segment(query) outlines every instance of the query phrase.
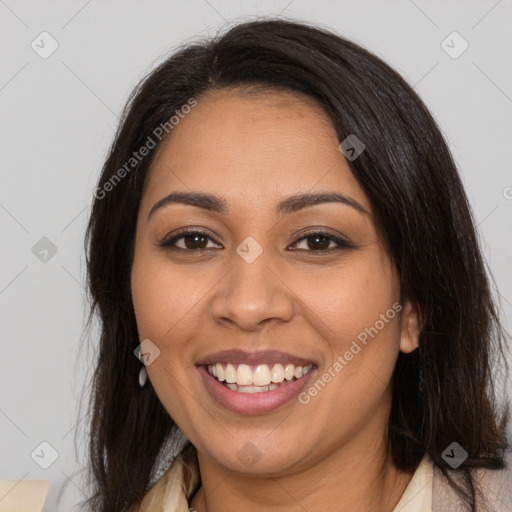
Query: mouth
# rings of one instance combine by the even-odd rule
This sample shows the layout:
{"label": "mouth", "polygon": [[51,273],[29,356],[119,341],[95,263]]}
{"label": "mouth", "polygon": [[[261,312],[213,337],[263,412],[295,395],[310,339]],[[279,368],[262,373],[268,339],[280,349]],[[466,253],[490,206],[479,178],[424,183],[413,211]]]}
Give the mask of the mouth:
{"label": "mouth", "polygon": [[317,371],[317,366],[311,362],[306,364],[280,363],[260,363],[250,364],[221,361],[198,365],[197,367],[207,390],[216,403],[226,409],[239,414],[250,415],[267,414],[283,407],[295,398],[304,389],[308,382]]}

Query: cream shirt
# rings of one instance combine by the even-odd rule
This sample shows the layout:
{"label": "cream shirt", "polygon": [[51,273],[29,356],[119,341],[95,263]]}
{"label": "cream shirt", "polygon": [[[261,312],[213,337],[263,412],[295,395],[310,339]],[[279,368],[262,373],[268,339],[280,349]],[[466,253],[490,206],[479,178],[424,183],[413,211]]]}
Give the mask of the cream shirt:
{"label": "cream shirt", "polygon": [[432,495],[434,472],[433,465],[429,457],[425,456],[413,476],[399,502],[392,512],[432,512]]}

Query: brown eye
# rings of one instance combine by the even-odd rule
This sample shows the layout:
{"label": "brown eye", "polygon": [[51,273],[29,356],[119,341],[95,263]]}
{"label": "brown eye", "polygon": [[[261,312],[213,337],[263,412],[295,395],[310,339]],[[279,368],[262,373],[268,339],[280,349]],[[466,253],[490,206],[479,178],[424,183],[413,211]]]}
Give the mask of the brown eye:
{"label": "brown eye", "polygon": [[353,246],[346,241],[329,233],[321,232],[312,232],[296,241],[293,245],[296,246],[301,243],[303,243],[303,247],[297,249],[300,250],[304,250],[308,252],[318,252],[336,250],[345,248],[353,248]]}
{"label": "brown eye", "polygon": [[212,237],[201,231],[185,231],[160,244],[162,246],[171,249],[175,249],[187,251],[199,251],[214,248],[213,246],[208,247],[208,242],[211,241],[215,242]]}
{"label": "brown eye", "polygon": [[330,242],[333,240],[323,235],[314,235],[312,236],[308,236],[306,240],[308,241],[308,248],[315,250],[317,249],[321,250],[325,250],[329,248]]}
{"label": "brown eye", "polygon": [[186,248],[191,249],[195,249],[199,248],[202,249],[206,248],[207,242],[207,237],[200,234],[195,234],[193,235],[186,235],[182,237],[185,243]]}

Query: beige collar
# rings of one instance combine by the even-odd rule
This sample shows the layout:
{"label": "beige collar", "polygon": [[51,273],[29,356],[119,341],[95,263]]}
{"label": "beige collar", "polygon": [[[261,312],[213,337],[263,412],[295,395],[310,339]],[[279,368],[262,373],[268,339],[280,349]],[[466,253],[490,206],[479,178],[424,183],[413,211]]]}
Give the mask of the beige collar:
{"label": "beige collar", "polygon": [[393,512],[432,512],[432,495],[434,472],[433,464],[429,457],[425,456],[416,470],[403,495]]}

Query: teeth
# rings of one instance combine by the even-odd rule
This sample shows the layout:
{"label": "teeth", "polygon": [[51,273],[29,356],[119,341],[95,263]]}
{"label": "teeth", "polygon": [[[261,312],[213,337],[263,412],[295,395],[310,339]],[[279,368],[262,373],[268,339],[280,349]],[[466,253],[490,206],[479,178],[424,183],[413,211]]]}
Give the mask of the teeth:
{"label": "teeth", "polygon": [[311,363],[310,365],[304,366],[302,369],[302,376],[305,376],[311,369],[313,365]]}
{"label": "teeth", "polygon": [[290,364],[287,364],[284,370],[284,375],[285,379],[289,381],[290,380],[294,377],[295,368],[294,365]]}
{"label": "teeth", "polygon": [[252,374],[252,384],[259,386],[268,386],[271,382],[271,374],[270,370],[267,365],[258,365],[254,372]]}
{"label": "teeth", "polygon": [[279,387],[277,384],[271,383],[270,385],[262,386],[252,386],[254,385],[239,386],[236,384],[228,384],[226,385],[230,390],[245,393],[256,393],[270,391]]}
{"label": "teeth", "polygon": [[271,381],[274,383],[279,383],[284,381],[284,370],[282,365],[280,364],[275,364],[272,369],[271,372]]}
{"label": "teeth", "polygon": [[237,372],[234,367],[233,365],[228,363],[225,372],[224,371],[225,381],[228,383],[234,383],[236,382],[236,378]]}
{"label": "teeth", "polygon": [[253,377],[252,372],[249,366],[241,363],[238,367],[236,374],[236,383],[239,385],[249,385],[253,384]]}
{"label": "teeth", "polygon": [[[207,365],[208,372],[215,377],[221,382],[226,382],[226,386],[230,389],[243,392],[257,392],[249,390],[256,385],[258,391],[265,391],[277,388],[275,385],[285,381],[289,381],[303,377],[312,369],[313,365],[299,366],[296,367],[292,364],[288,364],[284,367],[279,363],[272,365],[263,364],[257,365],[253,371],[250,366],[246,364],[216,363]],[[240,386],[244,386],[243,390]]]}
{"label": "teeth", "polygon": [[225,375],[225,373],[223,368],[221,364],[219,363],[216,364],[217,375],[217,379],[221,382],[223,382],[225,379],[224,373]]}

